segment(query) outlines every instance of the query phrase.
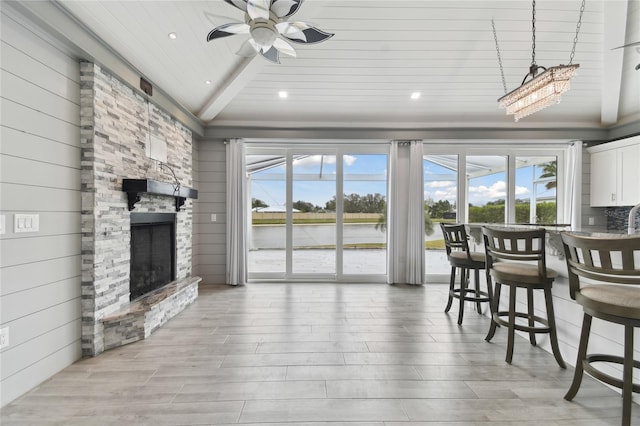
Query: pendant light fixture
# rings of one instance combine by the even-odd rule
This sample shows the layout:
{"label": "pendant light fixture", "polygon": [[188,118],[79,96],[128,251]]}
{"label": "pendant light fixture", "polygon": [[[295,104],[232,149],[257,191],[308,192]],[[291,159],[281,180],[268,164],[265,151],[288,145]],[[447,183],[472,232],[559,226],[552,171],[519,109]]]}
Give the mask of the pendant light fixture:
{"label": "pendant light fixture", "polygon": [[[573,60],[582,18],[585,6],[585,0],[582,0],[578,22],[568,65],[560,65],[547,68],[537,65],[535,57],[536,39],[536,0],[532,1],[532,61],[528,71],[519,87],[498,99],[500,106],[506,109],[507,115],[514,115],[515,121],[555,104],[560,103],[561,95],[570,89],[570,80],[579,68],[579,64],[573,64]],[[506,84],[494,26],[493,28],[504,87],[506,93]]]}

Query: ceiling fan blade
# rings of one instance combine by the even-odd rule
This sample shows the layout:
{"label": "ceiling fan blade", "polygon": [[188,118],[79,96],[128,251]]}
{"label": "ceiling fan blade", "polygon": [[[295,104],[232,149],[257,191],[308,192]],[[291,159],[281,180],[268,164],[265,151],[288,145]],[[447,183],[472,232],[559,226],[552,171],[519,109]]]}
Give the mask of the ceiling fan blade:
{"label": "ceiling fan blade", "polygon": [[271,11],[279,18],[289,17],[296,13],[299,9],[302,3],[302,0],[273,0],[271,7]]}
{"label": "ceiling fan blade", "polygon": [[640,45],[640,41],[636,42],[634,42],[624,45],[613,48],[610,50],[614,50],[628,47]]}
{"label": "ceiling fan blade", "polygon": [[264,58],[273,63],[280,64],[279,55],[278,50],[274,47],[272,47],[265,52],[264,53],[261,49],[259,53],[264,57]]}
{"label": "ceiling fan blade", "polygon": [[251,57],[255,56],[258,52],[259,48],[253,39],[248,39],[242,44],[240,48],[236,53],[238,55],[244,57]]}
{"label": "ceiling fan blade", "polygon": [[227,3],[239,9],[244,12],[247,12],[247,0],[223,0]]}
{"label": "ceiling fan blade", "polygon": [[280,34],[290,40],[298,40],[303,43],[307,41],[306,36],[303,31],[306,29],[310,28],[310,26],[303,22],[282,22],[275,25]]}
{"label": "ceiling fan blade", "polygon": [[257,19],[269,20],[269,8],[272,0],[247,0],[247,12],[249,16],[252,20]]}
{"label": "ceiling fan blade", "polygon": [[279,38],[277,38],[274,42],[273,47],[275,47],[279,52],[288,56],[295,57],[296,57],[296,53],[294,49],[290,44],[283,40]]}
{"label": "ceiling fan blade", "polygon": [[209,41],[229,36],[236,34],[249,33],[249,25],[240,23],[228,23],[215,28],[207,34],[207,41]]}
{"label": "ceiling fan blade", "polygon": [[327,40],[335,34],[323,31],[317,28],[301,22],[295,24],[302,24],[307,25],[306,29],[301,30],[304,36],[304,39],[300,38],[296,38],[290,37],[283,33],[282,36],[293,42],[307,44],[314,44],[322,42]]}

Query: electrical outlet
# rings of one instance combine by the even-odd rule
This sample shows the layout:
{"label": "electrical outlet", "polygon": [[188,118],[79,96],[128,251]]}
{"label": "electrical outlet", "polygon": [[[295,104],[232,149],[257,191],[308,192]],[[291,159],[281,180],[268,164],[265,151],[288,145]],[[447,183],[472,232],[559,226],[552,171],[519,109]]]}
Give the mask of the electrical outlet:
{"label": "electrical outlet", "polygon": [[595,218],[593,217],[588,217],[588,224],[590,225],[594,225],[595,223]]}
{"label": "electrical outlet", "polygon": [[0,329],[0,349],[2,349],[8,346],[9,346],[9,327],[5,327],[5,328]]}
{"label": "electrical outlet", "polygon": [[211,220],[212,222],[216,222],[217,220],[217,215],[215,214],[211,214]]}
{"label": "electrical outlet", "polygon": [[0,215],[0,235],[5,234],[6,230],[6,224],[5,215],[3,214],[4,215]]}

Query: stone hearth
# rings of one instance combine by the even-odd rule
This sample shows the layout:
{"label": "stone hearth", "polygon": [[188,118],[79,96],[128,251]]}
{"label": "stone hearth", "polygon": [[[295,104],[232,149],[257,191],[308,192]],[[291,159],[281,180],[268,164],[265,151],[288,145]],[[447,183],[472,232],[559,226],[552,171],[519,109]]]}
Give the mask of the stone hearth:
{"label": "stone hearth", "polygon": [[133,302],[116,312],[102,318],[101,322],[103,329],[104,350],[106,350],[144,339],[195,300],[198,295],[198,285],[201,280],[200,277],[190,277],[170,283],[161,288],[149,293]]}

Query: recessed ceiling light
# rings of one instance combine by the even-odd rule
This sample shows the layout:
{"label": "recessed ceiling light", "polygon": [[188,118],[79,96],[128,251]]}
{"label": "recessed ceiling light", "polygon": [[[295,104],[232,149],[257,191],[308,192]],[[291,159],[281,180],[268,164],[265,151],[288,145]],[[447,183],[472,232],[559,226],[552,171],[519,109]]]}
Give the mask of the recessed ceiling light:
{"label": "recessed ceiling light", "polygon": [[279,97],[284,99],[288,97],[288,92],[284,91],[279,91],[278,94]]}
{"label": "recessed ceiling light", "polygon": [[419,92],[413,92],[411,95],[411,99],[415,100],[420,98],[421,97],[421,93]]}
{"label": "recessed ceiling light", "polygon": [[174,32],[172,32],[168,34],[168,37],[172,40],[178,39],[177,38],[177,34]]}
{"label": "recessed ceiling light", "polygon": [[211,80],[207,80],[206,79],[205,84],[209,85],[212,84]]}

